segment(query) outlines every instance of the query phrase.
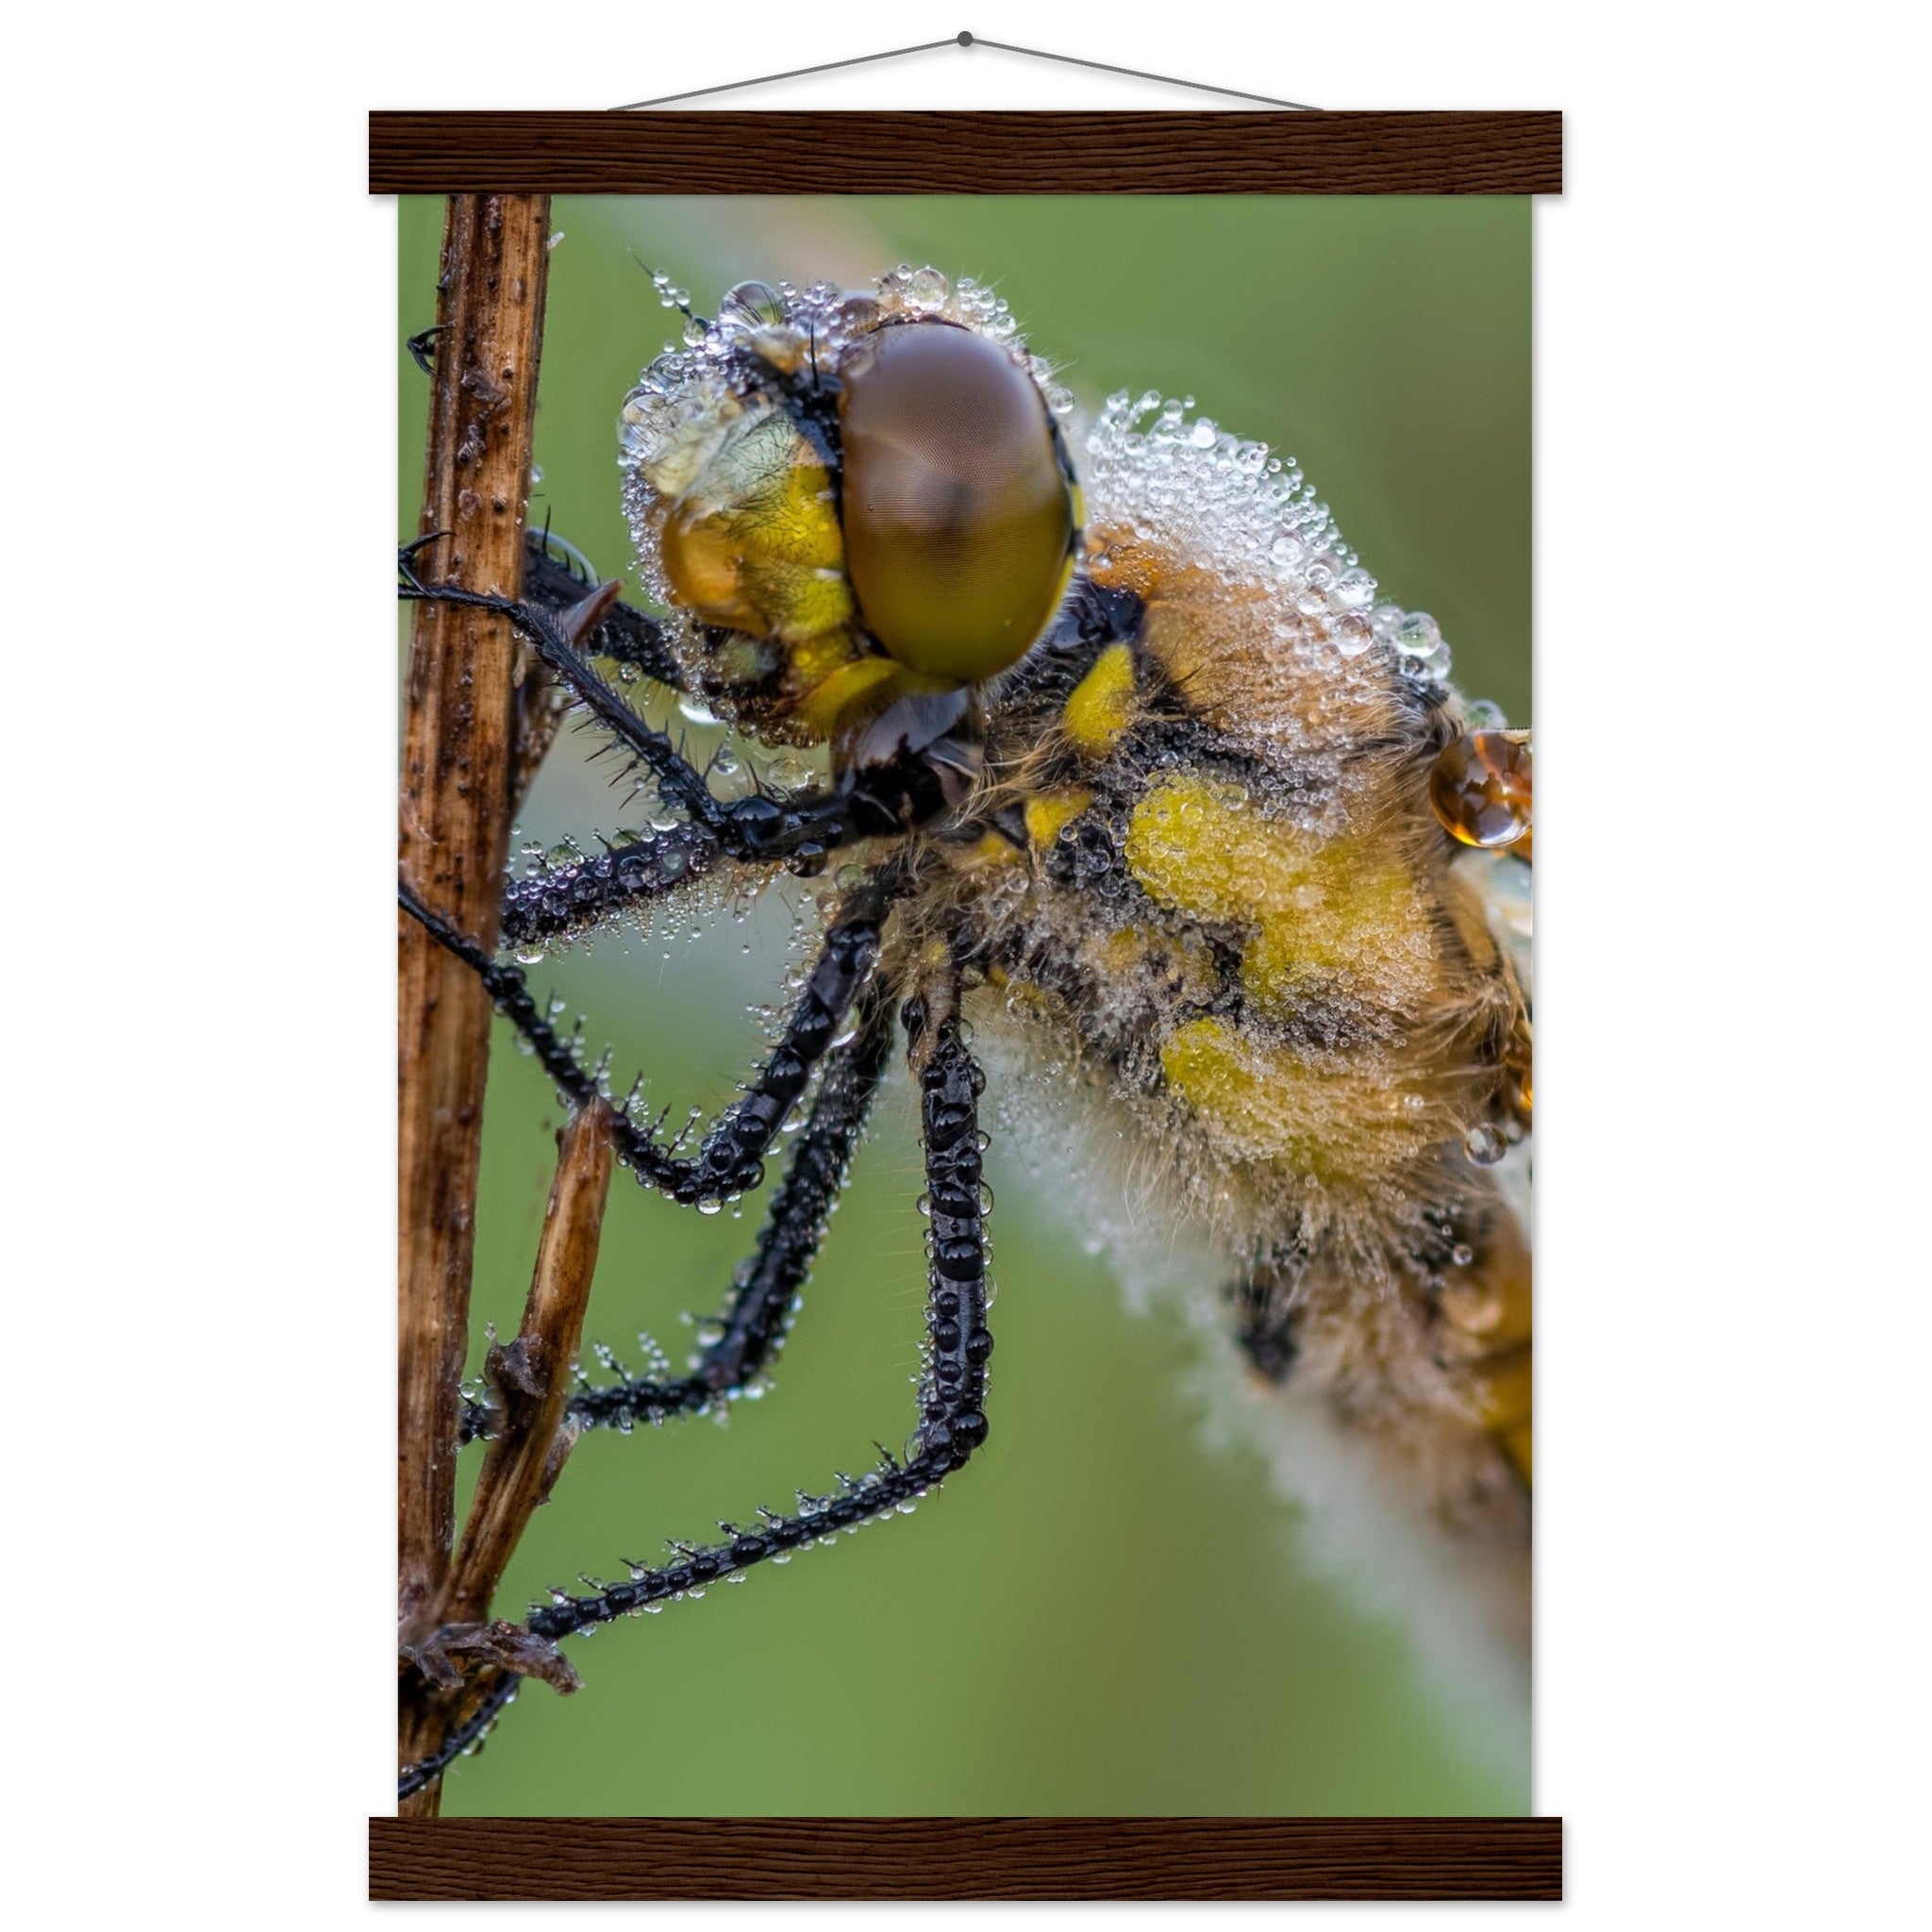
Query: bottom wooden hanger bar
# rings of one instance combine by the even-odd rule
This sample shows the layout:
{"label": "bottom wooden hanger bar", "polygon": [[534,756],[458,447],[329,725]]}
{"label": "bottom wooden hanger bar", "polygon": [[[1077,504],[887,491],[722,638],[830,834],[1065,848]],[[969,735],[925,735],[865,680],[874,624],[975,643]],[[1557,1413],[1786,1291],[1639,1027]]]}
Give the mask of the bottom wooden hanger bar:
{"label": "bottom wooden hanger bar", "polygon": [[937,1899],[1560,1900],[1562,1820],[1555,1818],[1374,1818],[1364,1819],[1149,1818],[383,1819],[370,1821],[370,1897],[375,1900],[681,1900]]}

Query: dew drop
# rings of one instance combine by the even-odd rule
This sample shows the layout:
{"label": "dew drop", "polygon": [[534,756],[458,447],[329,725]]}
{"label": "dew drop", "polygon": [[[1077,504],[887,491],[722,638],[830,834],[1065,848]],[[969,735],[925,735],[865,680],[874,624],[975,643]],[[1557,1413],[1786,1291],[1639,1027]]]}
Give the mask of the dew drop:
{"label": "dew drop", "polygon": [[738,283],[725,293],[720,304],[719,318],[721,322],[745,327],[756,327],[783,324],[789,317],[783,295],[770,284],[760,280],[748,280]]}
{"label": "dew drop", "polygon": [[1334,582],[1332,593],[1336,602],[1348,610],[1365,609],[1373,601],[1376,586],[1375,578],[1358,566],[1342,571]]}
{"label": "dew drop", "polygon": [[918,269],[905,278],[904,294],[911,307],[930,310],[942,307],[950,291],[946,276],[937,269],[928,266]]}
{"label": "dew drop", "polygon": [[1496,731],[1467,732],[1454,741],[1439,755],[1429,781],[1430,803],[1443,827],[1462,843],[1487,850],[1512,846],[1530,832],[1532,824],[1532,760],[1530,744],[1519,735]]}

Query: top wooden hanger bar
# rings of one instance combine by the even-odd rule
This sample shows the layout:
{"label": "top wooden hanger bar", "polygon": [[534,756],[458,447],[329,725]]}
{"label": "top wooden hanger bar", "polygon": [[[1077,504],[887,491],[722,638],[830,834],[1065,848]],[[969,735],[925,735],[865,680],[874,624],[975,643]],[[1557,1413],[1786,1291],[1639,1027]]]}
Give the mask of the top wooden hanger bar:
{"label": "top wooden hanger bar", "polygon": [[1561,193],[1561,116],[1557,111],[1331,112],[1317,111],[1079,112],[378,111],[370,114],[370,192],[377,194],[478,192],[625,193]]}

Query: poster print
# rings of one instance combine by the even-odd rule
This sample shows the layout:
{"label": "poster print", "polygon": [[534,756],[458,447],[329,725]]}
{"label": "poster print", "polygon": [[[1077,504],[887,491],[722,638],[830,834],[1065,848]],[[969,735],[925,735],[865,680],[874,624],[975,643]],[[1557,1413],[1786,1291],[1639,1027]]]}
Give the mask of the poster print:
{"label": "poster print", "polygon": [[[671,1177],[792,1032],[816,1051],[735,1185],[685,1201],[616,1174],[588,1307],[575,1441],[504,1574],[491,1614],[540,1620],[583,1688],[566,1697],[527,1680],[483,1749],[440,1780],[452,1814],[1454,1814],[1527,1809],[1528,208],[1524,200],[1053,197],[559,200],[555,204],[528,521],[545,530],[553,613],[615,578],[667,655],[600,656],[608,628],[564,640],[720,799],[794,804],[841,785],[883,815],[793,852],[554,918],[574,884],[696,851],[689,800],[604,728],[566,717],[519,804],[501,966],[527,975],[539,1015],[597,1061]],[[552,1072],[499,1021],[487,1093],[466,1414],[483,1437],[506,1401],[486,1352],[518,1331],[565,1118]],[[829,1145],[864,1088],[871,1108],[832,1215],[816,1213],[740,1387],[654,1402],[742,1343],[762,1226],[797,1149]],[[403,202],[400,335],[432,323],[442,205]],[[416,538],[429,378],[401,358],[401,536]],[[932,1108],[970,1099],[976,1162],[923,1159]],[[963,1244],[956,1303],[935,1311],[927,1238]],[[693,1555],[775,1533],[796,1541],[700,1578]],[[477,1692],[500,1666],[457,1653],[436,1661]],[[854,933],[843,970],[818,967],[828,933]],[[799,1036],[800,999],[839,1011]],[[462,1502],[488,1450],[462,1450]]]}

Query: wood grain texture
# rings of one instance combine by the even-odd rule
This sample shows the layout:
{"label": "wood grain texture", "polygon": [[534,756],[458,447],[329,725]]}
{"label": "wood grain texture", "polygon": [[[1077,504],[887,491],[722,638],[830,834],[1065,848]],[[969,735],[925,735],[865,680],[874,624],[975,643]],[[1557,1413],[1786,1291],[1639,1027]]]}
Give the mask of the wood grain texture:
{"label": "wood grain texture", "polygon": [[370,115],[370,192],[380,194],[502,192],[591,193],[1545,193],[1561,192],[1561,114],[1555,112],[375,112]]}
{"label": "wood grain texture", "polygon": [[375,1900],[806,1900],[810,1899],[1560,1900],[1562,1820],[1542,1818],[1233,1819],[1085,1818],[1057,1819],[375,1819],[370,1822],[370,1897]]}

